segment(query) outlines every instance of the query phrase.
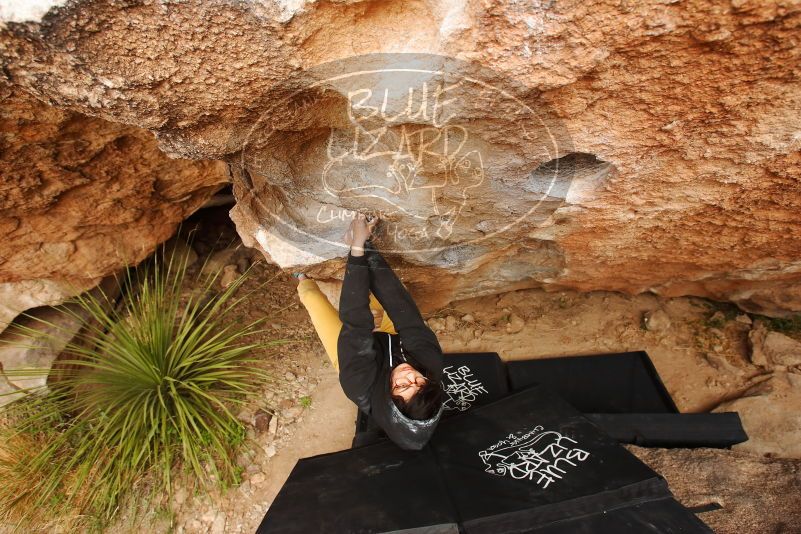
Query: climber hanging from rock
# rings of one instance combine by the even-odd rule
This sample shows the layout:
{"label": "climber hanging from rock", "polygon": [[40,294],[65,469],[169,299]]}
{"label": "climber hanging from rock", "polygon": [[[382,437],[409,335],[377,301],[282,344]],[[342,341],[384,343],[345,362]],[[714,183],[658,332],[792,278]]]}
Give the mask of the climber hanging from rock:
{"label": "climber hanging from rock", "polygon": [[345,243],[350,246],[342,288],[338,313],[319,289],[315,281],[299,273],[298,293],[333,365],[339,372],[340,383],[345,393],[391,440],[404,449],[421,449],[431,437],[442,415],[444,394],[440,383],[443,372],[442,350],[434,333],[425,323],[411,296],[381,254],[372,246],[371,237],[379,219],[357,214],[344,236]]}

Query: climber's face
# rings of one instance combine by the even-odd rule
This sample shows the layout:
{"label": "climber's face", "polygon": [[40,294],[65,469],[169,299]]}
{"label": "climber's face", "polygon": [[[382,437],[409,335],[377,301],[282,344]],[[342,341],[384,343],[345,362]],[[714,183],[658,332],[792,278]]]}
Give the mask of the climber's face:
{"label": "climber's face", "polygon": [[422,374],[407,363],[402,363],[393,369],[390,380],[392,395],[402,397],[404,402],[408,402],[425,384],[427,380]]}

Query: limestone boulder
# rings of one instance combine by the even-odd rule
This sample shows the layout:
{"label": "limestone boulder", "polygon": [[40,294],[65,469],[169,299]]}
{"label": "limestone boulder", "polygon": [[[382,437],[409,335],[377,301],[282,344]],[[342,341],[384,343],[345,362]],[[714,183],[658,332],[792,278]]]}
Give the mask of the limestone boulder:
{"label": "limestone boulder", "polygon": [[769,330],[762,321],[757,321],[749,332],[748,336],[751,362],[757,365],[771,369],[778,366],[785,368],[801,368],[801,342],[779,332]]}
{"label": "limestone boulder", "polygon": [[104,277],[114,273],[124,266],[138,263],[175,232],[176,226],[228,181],[225,166],[220,162],[196,162],[170,158],[159,150],[152,134],[136,127],[126,126],[47,105],[20,88],[0,82],[0,228],[4,237],[0,252],[0,331],[18,314],[29,308],[57,304],[98,284]]}
{"label": "limestone boulder", "polygon": [[[65,350],[69,344],[80,345],[81,341],[77,337],[81,330],[97,326],[92,321],[91,314],[83,307],[73,302],[56,306],[41,306],[28,310],[16,317],[12,323],[0,333],[0,406],[9,403],[22,395],[26,391],[38,391],[49,383],[53,363],[63,355],[67,359],[76,358],[75,354],[68,354]],[[120,295],[121,289],[119,283],[112,275],[101,280],[99,284],[84,294],[85,298],[91,298],[102,305],[107,314]],[[18,391],[19,395],[11,394]]]}
{"label": "limestone boulder", "polygon": [[46,279],[36,279],[13,282],[0,283],[0,331],[6,328],[21,312],[33,308],[61,303],[71,296],[79,293],[96,285],[100,280],[92,278],[75,282]]}
{"label": "limestone boulder", "polygon": [[[68,315],[52,307],[44,307],[27,311],[25,317],[18,317],[12,325],[0,334],[0,394],[5,384],[5,391],[18,391],[35,390],[46,385],[52,364],[83,325],[80,318]],[[37,330],[38,334],[34,336],[29,334],[25,335],[18,333],[14,327],[21,326]],[[15,399],[16,395],[0,396],[0,406]]]}
{"label": "limestone boulder", "polygon": [[[466,297],[527,287],[593,289],[703,296],[736,302],[744,309],[778,316],[801,311],[801,129],[801,36],[801,5],[783,0],[599,2],[436,2],[414,1],[282,2],[77,2],[36,2],[37,9],[5,9],[0,39],[4,78],[55,107],[149,130],[171,156],[226,160],[231,166],[237,204],[231,213],[244,242],[283,267],[338,279],[345,250],[340,237],[354,210],[374,210],[385,220],[379,244],[391,254],[425,309]],[[69,272],[78,262],[52,261],[51,256],[68,257],[75,239],[60,238],[38,263]],[[141,235],[166,237],[172,227],[152,220],[146,232],[126,236],[126,242],[149,246]],[[113,147],[136,155],[142,139],[131,133]],[[172,172],[176,184],[204,184],[193,166],[192,177]],[[108,271],[108,262],[93,262],[92,275]],[[86,240],[87,250],[101,248],[106,239]],[[13,261],[3,273],[20,271]],[[100,157],[96,166],[114,164]],[[145,205],[141,217],[156,208]]]}

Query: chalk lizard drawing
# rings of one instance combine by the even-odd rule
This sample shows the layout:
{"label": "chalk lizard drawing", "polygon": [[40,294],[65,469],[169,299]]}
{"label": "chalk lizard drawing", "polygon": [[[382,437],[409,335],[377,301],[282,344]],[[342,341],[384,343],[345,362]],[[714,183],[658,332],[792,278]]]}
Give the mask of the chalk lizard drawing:
{"label": "chalk lizard drawing", "polygon": [[544,489],[566,475],[569,469],[575,468],[589,457],[590,453],[574,446],[578,442],[555,431],[545,431],[541,425],[522,435],[511,434],[478,454],[485,466],[485,472],[498,476],[507,476],[519,480],[532,480]]}
{"label": "chalk lizard drawing", "polygon": [[454,370],[452,365],[443,369],[443,382],[444,390],[447,396],[445,403],[445,410],[455,410],[464,411],[470,408],[479,395],[489,393],[480,381],[473,378],[472,370],[467,366],[461,366]]}
{"label": "chalk lizard drawing", "polygon": [[[480,151],[467,149],[469,134],[464,126],[447,123],[438,117],[436,110],[444,106],[436,100],[432,106],[427,102],[428,86],[423,83],[421,107],[413,113],[412,103],[415,93],[410,87],[407,108],[394,116],[386,115],[387,92],[381,107],[372,106],[367,103],[373,94],[371,89],[360,89],[349,93],[349,119],[353,128],[351,136],[343,136],[342,129],[332,129],[326,146],[328,160],[323,169],[322,180],[325,191],[337,198],[376,198],[388,203],[392,210],[426,221],[433,219],[439,226],[435,234],[442,239],[448,238],[469,198],[469,191],[481,185],[485,181],[484,163]],[[375,159],[385,164],[382,176],[365,176],[363,163]],[[433,92],[438,99],[448,88],[439,87]],[[431,207],[429,213],[421,213],[419,207],[426,204]],[[429,117],[429,107],[434,110]]]}

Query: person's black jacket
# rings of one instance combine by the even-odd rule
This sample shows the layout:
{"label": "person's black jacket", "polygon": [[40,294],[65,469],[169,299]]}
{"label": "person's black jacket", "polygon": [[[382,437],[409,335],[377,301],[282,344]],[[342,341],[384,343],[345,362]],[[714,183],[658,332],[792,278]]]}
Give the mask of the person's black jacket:
{"label": "person's black jacket", "polygon": [[[409,363],[432,380],[440,384],[443,372],[442,350],[434,333],[425,323],[413,299],[382,256],[368,240],[364,256],[348,256],[339,305],[339,315],[343,324],[337,343],[340,382],[346,395],[385,432],[387,436],[401,448],[419,450],[429,441],[442,414],[442,407],[429,420],[414,420],[403,415],[392,400],[390,389],[390,371],[400,362],[400,341],[409,357]],[[369,290],[373,293],[393,322],[398,335],[373,331],[374,319],[369,307]]]}

